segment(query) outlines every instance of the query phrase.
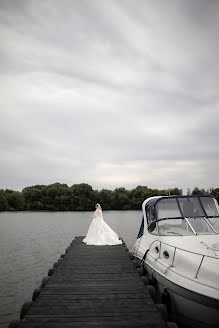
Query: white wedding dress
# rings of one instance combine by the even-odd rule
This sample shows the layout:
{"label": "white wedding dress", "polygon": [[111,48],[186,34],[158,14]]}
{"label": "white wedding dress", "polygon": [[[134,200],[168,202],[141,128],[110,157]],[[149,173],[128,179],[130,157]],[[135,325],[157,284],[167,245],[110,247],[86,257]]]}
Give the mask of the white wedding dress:
{"label": "white wedding dress", "polygon": [[104,245],[115,245],[122,244],[122,240],[120,240],[118,236],[107,224],[103,219],[102,212],[101,208],[99,206],[95,211],[93,217],[93,219],[91,223],[86,236],[82,241],[88,245],[97,245],[95,246]]}

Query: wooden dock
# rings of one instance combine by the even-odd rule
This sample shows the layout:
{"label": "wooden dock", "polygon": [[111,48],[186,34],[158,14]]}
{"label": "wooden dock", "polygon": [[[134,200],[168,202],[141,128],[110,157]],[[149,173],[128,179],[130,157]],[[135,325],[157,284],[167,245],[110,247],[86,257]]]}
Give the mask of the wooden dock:
{"label": "wooden dock", "polygon": [[105,327],[109,328],[126,327],[162,328],[167,327],[156,307],[152,299],[128,255],[125,244],[113,246],[87,246],[82,241],[82,237],[76,237],[66,252],[55,266],[55,270],[49,270],[49,279],[44,279],[40,290],[35,291],[33,297],[34,301],[24,305],[21,314],[21,321],[12,323],[9,327],[30,328],[45,328],[90,327]]}

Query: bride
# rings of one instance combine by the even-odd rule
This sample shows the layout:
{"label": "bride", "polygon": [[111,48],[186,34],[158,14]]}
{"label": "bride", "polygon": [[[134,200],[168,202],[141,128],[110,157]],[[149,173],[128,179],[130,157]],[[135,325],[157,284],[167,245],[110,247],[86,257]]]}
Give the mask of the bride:
{"label": "bride", "polygon": [[122,242],[119,238],[117,234],[111,229],[103,219],[101,206],[98,202],[96,205],[96,209],[93,215],[93,219],[91,223],[86,236],[82,241],[88,245],[115,245],[122,244]]}

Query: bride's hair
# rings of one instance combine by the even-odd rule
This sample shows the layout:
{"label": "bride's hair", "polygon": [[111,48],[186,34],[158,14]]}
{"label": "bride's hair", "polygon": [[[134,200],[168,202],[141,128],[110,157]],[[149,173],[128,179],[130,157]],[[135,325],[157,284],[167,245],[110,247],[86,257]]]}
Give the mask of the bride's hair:
{"label": "bride's hair", "polygon": [[101,210],[101,205],[98,203],[95,205],[98,206]]}

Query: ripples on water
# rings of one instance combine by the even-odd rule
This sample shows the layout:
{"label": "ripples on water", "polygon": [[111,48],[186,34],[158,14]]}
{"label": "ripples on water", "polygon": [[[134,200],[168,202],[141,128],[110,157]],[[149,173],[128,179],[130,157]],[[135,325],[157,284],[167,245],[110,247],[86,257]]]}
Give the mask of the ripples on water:
{"label": "ripples on water", "polygon": [[[22,304],[32,299],[33,290],[40,285],[43,277],[47,275],[48,271],[58,259],[68,246],[75,236],[86,235],[90,223],[92,219],[92,212],[2,212],[0,215],[0,328],[6,328],[11,320],[15,319],[19,319],[20,311]],[[117,234],[123,238],[129,248],[132,247],[137,235],[140,226],[141,218],[141,211],[105,211],[103,214],[106,221]]]}

